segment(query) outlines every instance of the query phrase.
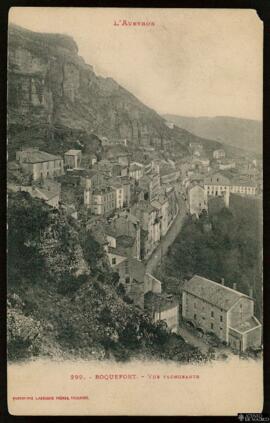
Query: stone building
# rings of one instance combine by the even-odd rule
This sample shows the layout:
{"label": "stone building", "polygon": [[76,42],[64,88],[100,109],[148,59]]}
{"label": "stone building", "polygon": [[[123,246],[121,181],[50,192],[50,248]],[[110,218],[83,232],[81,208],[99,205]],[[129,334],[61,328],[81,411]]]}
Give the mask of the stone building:
{"label": "stone building", "polygon": [[53,178],[64,174],[64,166],[63,159],[59,156],[53,155],[46,152],[41,151],[37,148],[26,148],[16,152],[16,161],[18,161],[21,168],[25,173],[32,177],[33,180],[44,179],[49,178]]}
{"label": "stone building", "polygon": [[130,214],[126,213],[117,217],[112,220],[110,224],[104,227],[104,231],[106,235],[108,243],[108,255],[110,263],[113,266],[120,262],[122,257],[132,257],[138,259],[140,258],[140,224],[138,219]]}
{"label": "stone building", "polygon": [[116,207],[116,209],[122,209],[124,204],[124,189],[122,184],[118,182],[112,182],[111,184],[110,182],[110,187],[115,191]]}
{"label": "stone building", "polygon": [[132,213],[139,219],[142,231],[141,236],[141,249],[143,252],[141,258],[146,258],[150,255],[160,239],[160,219],[157,211],[151,204],[146,201],[140,201],[130,208]]}
{"label": "stone building", "polygon": [[71,149],[72,150],[68,150],[64,155],[64,162],[65,166],[69,169],[76,169],[80,167],[81,165],[82,154],[81,150],[77,150]]}
{"label": "stone building", "polygon": [[169,225],[169,203],[168,199],[164,196],[159,196],[159,197],[151,202],[151,204],[157,211],[157,215],[160,220],[160,228],[161,236],[162,236],[166,235]]}
{"label": "stone building", "polygon": [[140,261],[136,259],[132,258],[127,258],[119,263],[115,268],[119,275],[119,282],[122,283],[125,288],[127,295],[133,300],[135,305],[139,306],[142,309],[144,309],[144,293],[145,265]]}
{"label": "stone building", "polygon": [[154,322],[161,321],[161,320],[165,321],[169,329],[173,332],[177,333],[179,324],[179,302],[173,295],[164,293],[155,293],[151,291],[145,294],[144,301],[144,306],[145,308],[151,316]]}
{"label": "stone building", "polygon": [[104,183],[104,175],[96,170],[95,170],[88,169],[83,171],[80,175],[80,185],[86,190],[92,190],[100,187],[105,184]]}
{"label": "stone building", "polygon": [[206,212],[208,208],[207,199],[207,193],[202,186],[196,184],[188,188],[188,201],[189,211],[191,215],[196,215],[197,219],[204,209]]}
{"label": "stone building", "polygon": [[160,191],[160,175],[158,174],[150,173],[152,174],[144,175],[139,181],[139,187],[143,190],[145,199],[151,201],[157,196]]}
{"label": "stone building", "polygon": [[222,149],[218,149],[214,151],[213,152],[213,158],[216,159],[221,159],[225,158],[225,154],[226,155],[224,150]]}
{"label": "stone building", "polygon": [[129,177],[124,176],[120,178],[121,183],[123,187],[123,203],[124,207],[129,207],[131,199],[131,181]]}
{"label": "stone building", "polygon": [[116,201],[115,190],[109,187],[102,187],[94,189],[92,192],[89,190],[85,190],[84,195],[84,203],[86,207],[90,208],[92,213],[98,215],[103,215],[112,213],[116,208]]}
{"label": "stone building", "polygon": [[19,190],[22,191],[28,192],[33,198],[37,198],[43,201],[50,206],[54,208],[58,208],[59,206],[60,197],[61,189],[61,184],[54,181],[49,180],[45,180],[42,182],[34,183],[30,186],[20,186]]}
{"label": "stone building", "polygon": [[242,352],[251,347],[260,347],[261,343],[262,329],[262,325],[254,315],[254,299],[236,290],[226,286],[197,275],[185,283],[182,289],[182,317],[191,324],[205,333],[208,332],[215,334],[221,341],[231,346],[232,348]]}
{"label": "stone building", "polygon": [[209,196],[224,196],[226,205],[229,206],[229,199],[230,193],[235,193],[249,196],[252,195],[256,195],[257,190],[256,188],[256,184],[248,179],[244,178],[239,175],[235,175],[230,173],[223,172],[219,172],[208,176],[204,179],[204,188]]}
{"label": "stone building", "polygon": [[194,142],[190,142],[192,143],[189,143],[189,147],[190,151],[193,156],[200,157],[203,153],[203,148],[202,144]]}
{"label": "stone building", "polygon": [[177,188],[171,186],[167,186],[165,190],[166,197],[168,200],[169,205],[168,206],[168,225],[169,223],[169,226],[176,216],[179,210],[178,202],[177,198],[176,191]]}
{"label": "stone building", "polygon": [[129,167],[129,176],[137,181],[143,177],[144,172],[144,168],[142,164],[141,163],[133,162],[132,162]]}

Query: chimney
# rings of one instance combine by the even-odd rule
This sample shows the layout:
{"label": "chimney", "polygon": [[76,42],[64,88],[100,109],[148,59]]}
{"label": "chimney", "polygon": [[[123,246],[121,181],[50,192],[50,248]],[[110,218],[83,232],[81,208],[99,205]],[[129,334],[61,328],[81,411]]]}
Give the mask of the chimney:
{"label": "chimney", "polygon": [[253,297],[253,288],[250,288],[249,291],[249,295],[252,299]]}
{"label": "chimney", "polygon": [[236,290],[237,290],[237,284],[235,283],[233,283],[233,289]]}
{"label": "chimney", "polygon": [[221,283],[224,287],[225,284],[225,282],[224,278],[221,278]]}

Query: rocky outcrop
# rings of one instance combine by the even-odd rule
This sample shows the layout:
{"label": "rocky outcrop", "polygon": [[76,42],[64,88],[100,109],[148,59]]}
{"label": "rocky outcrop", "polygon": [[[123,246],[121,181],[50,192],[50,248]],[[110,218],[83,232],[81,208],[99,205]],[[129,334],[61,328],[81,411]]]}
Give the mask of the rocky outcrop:
{"label": "rocky outcrop", "polygon": [[165,120],[152,110],[144,105],[130,93],[110,78],[103,78],[96,75],[91,66],[87,65],[79,55],[77,46],[73,39],[66,35],[37,33],[29,31],[14,25],[9,26],[8,82],[8,103],[9,149],[13,149],[18,145],[31,142],[38,143],[42,146],[47,143],[47,149],[57,153],[86,136],[92,134],[114,138],[127,138],[131,143],[145,145],[153,145],[159,148],[166,148],[176,141],[187,152],[187,145],[190,134],[180,129],[171,129],[166,126]]}

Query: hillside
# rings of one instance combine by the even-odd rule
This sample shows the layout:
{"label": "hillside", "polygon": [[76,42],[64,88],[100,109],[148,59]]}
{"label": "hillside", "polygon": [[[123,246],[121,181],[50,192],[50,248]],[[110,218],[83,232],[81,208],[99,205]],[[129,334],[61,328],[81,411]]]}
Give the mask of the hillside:
{"label": "hillside", "polygon": [[220,141],[226,145],[233,146],[244,150],[245,151],[261,154],[262,152],[262,124],[260,121],[230,117],[221,116],[213,117],[186,117],[168,114],[163,117],[172,122],[176,125],[189,131],[198,136]]}
{"label": "hillside", "polygon": [[209,201],[209,216],[203,215],[196,221],[189,217],[186,221],[156,275],[161,280],[172,281],[176,278],[178,279],[191,278],[195,273],[215,281],[219,281],[224,278],[227,286],[233,288],[233,283],[237,283],[237,290],[249,295],[252,288],[252,294],[256,301],[255,306],[255,313],[259,319],[262,319],[262,217],[262,205],[261,200],[253,198],[247,198],[232,194],[230,198],[230,209],[224,208],[214,209],[211,205],[215,198]]}
{"label": "hillside", "polygon": [[210,148],[214,149],[216,145],[207,140],[202,140],[183,129],[176,128],[172,129],[168,128],[164,119],[154,111],[144,105],[134,96],[110,78],[104,78],[96,75],[92,66],[88,65],[78,54],[78,48],[74,40],[66,35],[36,33],[11,24],[9,28],[8,79],[8,146],[10,158],[14,158],[14,151],[22,145],[36,145],[53,153],[61,153],[67,149],[81,145],[89,150],[96,151],[100,150],[100,137],[104,136],[116,139],[125,138],[133,145],[153,145],[159,149],[168,148],[176,149],[178,153],[184,155],[188,153],[188,145],[189,141],[210,143]]}
{"label": "hillside", "polygon": [[34,199],[27,193],[9,193],[9,206],[8,223],[9,227],[8,242],[9,257],[8,264],[8,289],[7,308],[8,356],[10,360],[23,360],[35,357],[74,358],[126,360],[133,358],[163,359],[181,361],[209,359],[192,346],[185,343],[181,337],[169,333],[164,326],[164,322],[153,323],[148,315],[133,305],[132,301],[126,296],[124,286],[119,283],[119,277],[110,267],[103,249],[96,240],[92,233],[81,227],[77,221],[67,216],[60,210],[53,210],[40,200]]}

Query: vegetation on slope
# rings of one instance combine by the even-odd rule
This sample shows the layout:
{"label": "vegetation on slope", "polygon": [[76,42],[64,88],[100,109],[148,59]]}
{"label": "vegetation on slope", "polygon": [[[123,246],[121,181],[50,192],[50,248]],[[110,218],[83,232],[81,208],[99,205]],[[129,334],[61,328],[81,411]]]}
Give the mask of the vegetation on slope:
{"label": "vegetation on slope", "polygon": [[249,295],[251,287],[256,301],[255,311],[258,317],[262,319],[262,221],[258,211],[261,205],[251,200],[247,200],[248,204],[239,200],[232,200],[231,209],[223,208],[208,216],[204,215],[198,220],[194,220],[189,216],[174,243],[170,248],[162,266],[157,272],[157,277],[163,279],[166,274],[166,285],[175,285],[175,280],[183,280],[197,274],[218,282],[224,277],[226,285],[232,288],[234,283],[239,291]]}
{"label": "vegetation on slope", "polygon": [[49,356],[55,358],[84,358],[126,360],[133,357],[155,359],[165,359],[183,361],[208,359],[195,348],[185,343],[181,337],[170,334],[164,322],[153,323],[147,314],[135,307],[127,297],[123,286],[119,285],[119,277],[109,267],[102,248],[90,232],[86,232],[77,221],[66,216],[62,211],[54,210],[39,200],[31,198],[28,193],[11,193],[9,197],[8,240],[9,257],[8,264],[8,352],[10,360],[26,359],[32,357]]}

